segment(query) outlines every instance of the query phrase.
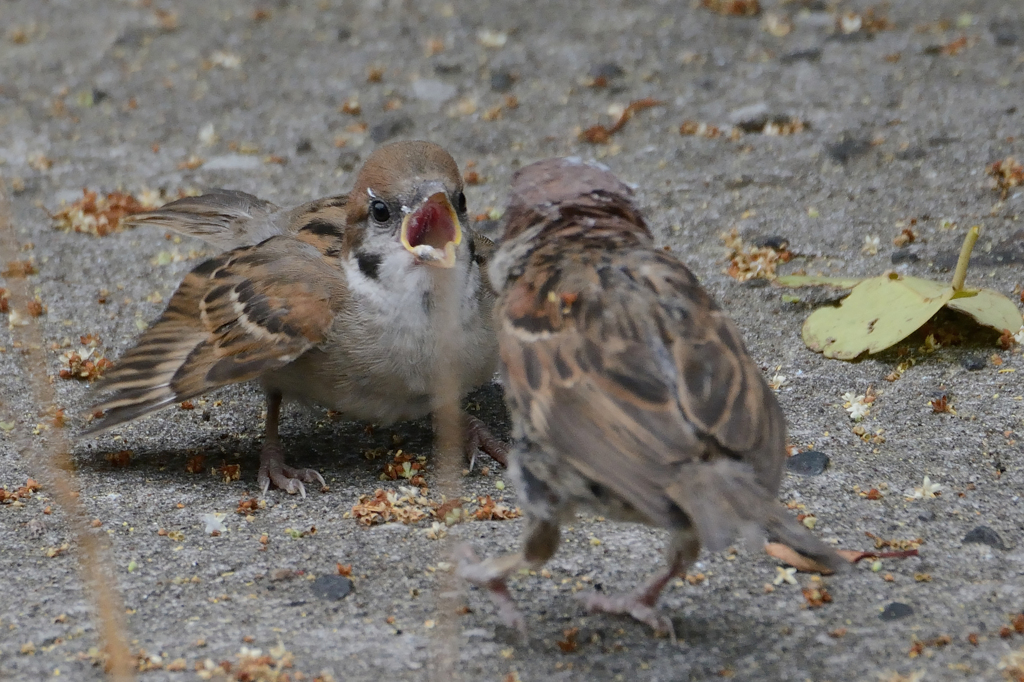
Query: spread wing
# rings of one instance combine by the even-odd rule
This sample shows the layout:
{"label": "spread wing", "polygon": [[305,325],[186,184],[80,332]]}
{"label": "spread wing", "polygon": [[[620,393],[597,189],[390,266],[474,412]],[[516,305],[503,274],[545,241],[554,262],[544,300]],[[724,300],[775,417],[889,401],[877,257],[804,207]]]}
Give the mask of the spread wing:
{"label": "spread wing", "polygon": [[682,513],[695,525],[703,544],[716,551],[727,546],[737,534],[765,529],[811,554],[828,557],[831,551],[786,514],[775,499],[784,458],[785,424],[780,408],[742,344],[736,326],[715,305],[684,266],[666,254],[640,249],[611,258],[598,250],[572,258],[533,256],[533,266],[499,299],[499,339],[509,393],[530,439],[548,445],[583,475],[645,515],[652,522],[669,528],[680,523]]}
{"label": "spread wing", "polygon": [[222,189],[214,189],[206,194],[175,200],[154,211],[131,216],[128,220],[130,226],[149,225],[178,232],[185,235],[199,238],[223,250],[257,244],[269,238],[283,233],[288,217],[277,205],[241,191]]}
{"label": "spread wing", "polygon": [[86,433],[95,433],[221,386],[244,381],[285,365],[323,341],[329,333],[336,308],[340,306],[345,289],[339,270],[313,246],[286,237],[275,237],[255,246],[234,249],[199,265],[185,277],[159,319],[117,363],[99,387],[109,395],[92,409],[106,411],[106,417]]}

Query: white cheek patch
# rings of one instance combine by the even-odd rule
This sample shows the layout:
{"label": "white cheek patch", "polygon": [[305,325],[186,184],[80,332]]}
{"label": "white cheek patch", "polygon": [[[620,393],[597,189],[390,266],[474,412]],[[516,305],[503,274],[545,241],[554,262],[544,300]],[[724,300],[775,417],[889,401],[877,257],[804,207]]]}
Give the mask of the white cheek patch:
{"label": "white cheek patch", "polygon": [[378,197],[377,196],[371,188],[367,188],[367,193],[369,197],[373,199],[377,199]]}

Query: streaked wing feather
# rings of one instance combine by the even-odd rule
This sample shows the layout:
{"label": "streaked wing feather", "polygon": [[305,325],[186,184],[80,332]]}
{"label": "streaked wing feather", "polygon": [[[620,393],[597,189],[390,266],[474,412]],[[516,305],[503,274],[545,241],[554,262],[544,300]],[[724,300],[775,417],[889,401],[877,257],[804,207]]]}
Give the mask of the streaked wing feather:
{"label": "streaked wing feather", "polygon": [[245,246],[255,245],[269,238],[283,233],[288,216],[274,204],[244,192],[233,190],[215,189],[203,195],[183,198],[169,203],[155,211],[133,215],[129,220],[131,226],[149,225],[172,230],[188,236],[196,237],[225,250]]}
{"label": "streaked wing feather", "polygon": [[224,385],[249,380],[286,364],[326,339],[343,286],[336,270],[328,265],[313,247],[288,238],[277,238],[252,247],[236,249],[203,263],[185,277],[162,316],[116,364],[100,387],[110,395],[92,409],[106,411],[106,418],[87,432],[94,433]]}

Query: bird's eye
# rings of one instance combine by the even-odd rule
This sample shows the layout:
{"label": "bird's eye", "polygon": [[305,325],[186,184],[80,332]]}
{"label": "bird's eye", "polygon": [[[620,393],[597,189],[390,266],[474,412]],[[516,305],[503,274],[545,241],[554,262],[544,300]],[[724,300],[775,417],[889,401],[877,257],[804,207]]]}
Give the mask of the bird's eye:
{"label": "bird's eye", "polygon": [[465,213],[467,209],[467,203],[466,198],[464,192],[459,191],[457,198],[457,212],[461,213]]}
{"label": "bird's eye", "polygon": [[385,223],[390,217],[390,212],[386,204],[383,201],[375,200],[370,203],[370,212],[373,219],[379,223]]}

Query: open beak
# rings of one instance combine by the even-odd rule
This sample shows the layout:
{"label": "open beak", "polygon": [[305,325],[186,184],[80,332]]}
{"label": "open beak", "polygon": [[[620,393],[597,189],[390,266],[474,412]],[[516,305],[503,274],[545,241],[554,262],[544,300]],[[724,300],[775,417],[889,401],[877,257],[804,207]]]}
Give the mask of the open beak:
{"label": "open beak", "polygon": [[456,248],[462,241],[462,232],[460,222],[445,192],[439,192],[430,196],[414,211],[406,215],[401,226],[401,243],[423,263],[444,268],[453,268],[456,261]]}

